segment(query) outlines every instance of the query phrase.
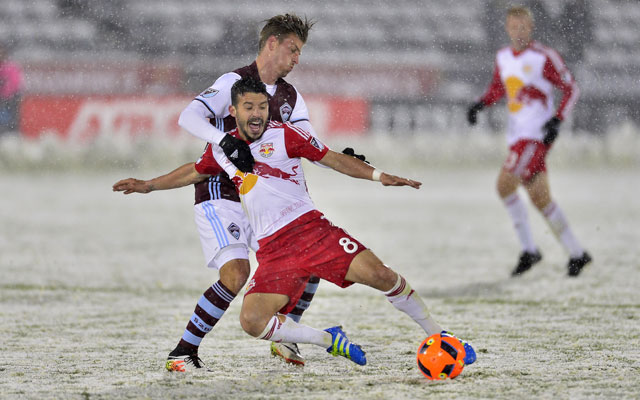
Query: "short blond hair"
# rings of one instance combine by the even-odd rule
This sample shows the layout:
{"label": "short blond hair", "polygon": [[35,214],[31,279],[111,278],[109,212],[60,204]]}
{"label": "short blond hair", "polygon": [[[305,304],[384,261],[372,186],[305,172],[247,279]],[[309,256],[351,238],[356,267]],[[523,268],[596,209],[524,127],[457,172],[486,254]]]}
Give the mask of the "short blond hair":
{"label": "short blond hair", "polygon": [[524,6],[518,6],[520,5],[516,6],[513,6],[508,9],[506,15],[507,17],[511,16],[516,17],[526,17],[530,19],[532,23],[535,22],[534,19],[533,15],[531,11],[528,7]]}

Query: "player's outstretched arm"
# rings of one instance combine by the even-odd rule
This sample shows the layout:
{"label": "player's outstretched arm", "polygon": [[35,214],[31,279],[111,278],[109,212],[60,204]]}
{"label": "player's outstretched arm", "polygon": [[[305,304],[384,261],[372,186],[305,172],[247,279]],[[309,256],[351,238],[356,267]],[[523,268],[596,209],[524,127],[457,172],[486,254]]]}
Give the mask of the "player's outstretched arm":
{"label": "player's outstretched arm", "polygon": [[385,186],[409,186],[419,190],[421,182],[381,172],[370,165],[354,157],[329,150],[319,162],[324,165],[329,167],[337,171],[355,178],[379,181]]}
{"label": "player's outstretched arm", "polygon": [[157,190],[167,190],[182,187],[199,182],[209,177],[209,175],[199,173],[195,168],[195,163],[188,163],[167,174],[146,181],[133,178],[124,179],[115,183],[112,188],[113,191],[123,191],[125,195],[133,193],[148,193]]}

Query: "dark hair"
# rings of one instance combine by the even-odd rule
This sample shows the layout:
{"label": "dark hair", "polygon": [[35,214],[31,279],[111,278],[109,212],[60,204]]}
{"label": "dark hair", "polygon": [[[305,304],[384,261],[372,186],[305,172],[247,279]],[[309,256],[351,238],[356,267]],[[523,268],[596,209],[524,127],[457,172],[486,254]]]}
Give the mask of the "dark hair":
{"label": "dark hair", "polygon": [[232,104],[235,108],[238,104],[239,97],[247,93],[261,93],[268,97],[268,94],[264,83],[249,76],[236,81],[233,85],[231,89],[231,96]]}
{"label": "dark hair", "polygon": [[265,21],[266,23],[262,29],[259,36],[259,52],[263,49],[269,37],[274,36],[282,43],[286,35],[295,34],[304,44],[307,40],[309,31],[315,23],[314,21],[308,20],[305,15],[304,20],[294,14],[288,14],[275,16]]}

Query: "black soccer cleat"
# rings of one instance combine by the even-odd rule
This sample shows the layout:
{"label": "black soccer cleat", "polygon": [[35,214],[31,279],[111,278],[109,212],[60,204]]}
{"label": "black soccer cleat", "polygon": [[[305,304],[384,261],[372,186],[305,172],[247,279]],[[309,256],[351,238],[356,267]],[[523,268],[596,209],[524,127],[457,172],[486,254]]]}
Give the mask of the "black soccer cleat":
{"label": "black soccer cleat", "polygon": [[511,276],[518,276],[529,270],[533,265],[541,261],[542,257],[541,253],[537,249],[535,252],[531,252],[523,251],[520,256],[518,263],[514,270],[512,271]]}
{"label": "black soccer cleat", "polygon": [[199,369],[204,367],[203,361],[198,357],[197,353],[193,353],[183,347],[178,345],[169,355],[164,367],[169,371],[174,372],[186,372],[195,369]]}
{"label": "black soccer cleat", "polygon": [[582,256],[573,258],[570,258],[567,266],[568,270],[568,276],[574,277],[578,276],[586,265],[592,261],[592,257],[586,252],[583,252]]}

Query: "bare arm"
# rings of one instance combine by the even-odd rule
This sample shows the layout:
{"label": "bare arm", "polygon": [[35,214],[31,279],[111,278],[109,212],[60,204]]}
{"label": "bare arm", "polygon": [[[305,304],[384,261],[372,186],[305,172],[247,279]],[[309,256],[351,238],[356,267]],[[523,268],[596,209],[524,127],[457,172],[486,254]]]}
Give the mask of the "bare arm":
{"label": "bare arm", "polygon": [[124,194],[139,193],[148,193],[157,190],[167,190],[182,187],[199,182],[211,175],[201,174],[195,169],[195,163],[188,163],[167,174],[146,181],[133,178],[121,180],[114,184],[112,190],[115,191],[124,191]]}
{"label": "bare arm", "polygon": [[371,180],[379,180],[385,186],[409,186],[419,190],[422,183],[417,181],[388,174],[377,170],[368,164],[354,157],[329,150],[319,162],[321,164],[331,168],[337,171],[355,178]]}

